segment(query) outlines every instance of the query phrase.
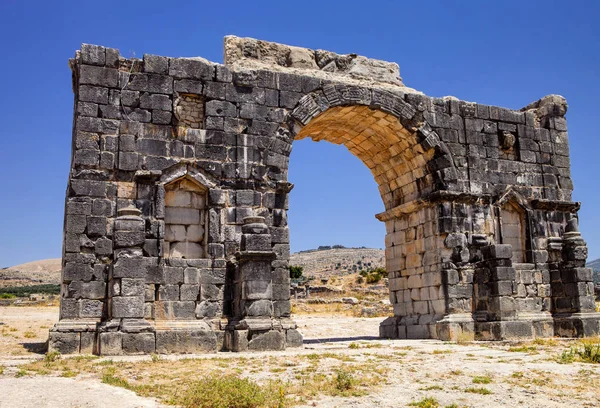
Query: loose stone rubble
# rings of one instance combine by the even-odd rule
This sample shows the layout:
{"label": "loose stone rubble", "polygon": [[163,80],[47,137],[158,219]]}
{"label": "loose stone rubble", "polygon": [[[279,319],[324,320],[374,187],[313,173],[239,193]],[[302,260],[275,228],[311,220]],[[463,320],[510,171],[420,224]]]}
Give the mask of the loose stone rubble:
{"label": "loose stone rubble", "polygon": [[578,203],[572,202],[568,138],[565,116],[567,104],[561,96],[549,95],[519,111],[445,98],[430,98],[403,85],[397,64],[249,39],[225,37],[225,66],[197,58],[170,58],[146,54],[142,60],[126,60],[114,49],[85,44],[71,61],[75,99],[73,150],[66,202],[60,322],[50,331],[49,349],[65,353],[128,354],[214,351],[273,350],[302,346],[302,337],[290,315],[288,195],[292,188],[287,171],[293,141],[307,137],[342,144],[365,163],[377,182],[386,211],[376,217],[386,224],[386,260],[394,315],[380,324],[380,336],[393,338],[496,339],[548,336],[586,336],[600,333],[599,316],[595,311],[592,272],[585,265],[588,249],[577,228]]}

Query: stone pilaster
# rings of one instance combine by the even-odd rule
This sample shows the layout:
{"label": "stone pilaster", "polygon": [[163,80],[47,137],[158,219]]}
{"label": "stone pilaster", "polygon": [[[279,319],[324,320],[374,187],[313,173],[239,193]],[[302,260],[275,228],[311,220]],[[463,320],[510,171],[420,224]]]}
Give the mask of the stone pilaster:
{"label": "stone pilaster", "polygon": [[600,332],[599,313],[596,313],[595,305],[592,268],[585,268],[588,252],[586,244],[579,231],[577,218],[571,218],[567,223],[562,242],[562,261],[559,269],[563,296],[555,299],[555,308],[554,323],[556,335],[574,337],[596,335]]}
{"label": "stone pilaster", "polygon": [[146,264],[142,250],[145,240],[145,222],[138,209],[131,207],[119,210],[114,226],[114,256],[115,262],[109,277],[109,289],[108,298],[109,310],[108,319],[99,326],[98,345],[98,353],[104,355],[150,353],[155,351],[155,336],[154,329],[150,323],[144,319],[145,280],[147,272]]}
{"label": "stone pilaster", "polygon": [[[272,237],[263,217],[246,217],[242,226],[241,251],[237,254],[238,262],[238,267],[235,285],[239,296],[239,302],[234,305],[234,315],[226,329],[225,347],[233,351],[256,350],[281,350],[288,346],[297,346],[302,344],[302,336],[297,332],[295,323],[288,318],[275,317],[273,306],[274,299],[273,292],[274,287],[272,261],[277,257],[272,248]],[[286,299],[289,303],[289,288]]]}

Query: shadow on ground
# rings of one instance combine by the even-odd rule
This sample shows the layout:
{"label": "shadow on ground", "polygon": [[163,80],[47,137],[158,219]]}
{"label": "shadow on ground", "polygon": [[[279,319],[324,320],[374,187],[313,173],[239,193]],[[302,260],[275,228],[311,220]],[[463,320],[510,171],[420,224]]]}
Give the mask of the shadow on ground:
{"label": "shadow on ground", "polygon": [[20,343],[26,350],[32,353],[41,354],[45,354],[47,350],[48,346],[47,340],[46,342],[38,342],[24,343]]}
{"label": "shadow on ground", "polygon": [[342,342],[363,341],[367,341],[388,340],[375,336],[356,336],[354,337],[334,337],[328,338],[308,339],[304,339],[303,344],[310,344],[329,343]]}

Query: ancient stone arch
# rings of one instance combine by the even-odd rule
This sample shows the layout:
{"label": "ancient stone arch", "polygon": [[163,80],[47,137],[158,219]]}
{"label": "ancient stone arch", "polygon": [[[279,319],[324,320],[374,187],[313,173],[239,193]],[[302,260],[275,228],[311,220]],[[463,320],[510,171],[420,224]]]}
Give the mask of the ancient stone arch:
{"label": "ancient stone arch", "polygon": [[50,332],[50,348],[66,353],[119,354],[283,349],[302,345],[302,337],[290,314],[288,195],[293,187],[286,173],[293,141],[307,137],[344,145],[369,168],[379,188],[386,211],[375,216],[386,225],[386,265],[394,314],[380,325],[380,335],[388,338],[495,339],[598,334],[600,328],[594,302],[591,270],[585,267],[587,248],[576,227],[579,204],[572,201],[565,99],[550,95],[518,111],[445,98],[431,98],[405,86],[394,63],[227,36],[224,66],[198,58],[169,58],[145,54],[143,60],[121,58],[115,49],[84,44],[71,61],[75,98],[72,160],[66,202],[60,320]]}

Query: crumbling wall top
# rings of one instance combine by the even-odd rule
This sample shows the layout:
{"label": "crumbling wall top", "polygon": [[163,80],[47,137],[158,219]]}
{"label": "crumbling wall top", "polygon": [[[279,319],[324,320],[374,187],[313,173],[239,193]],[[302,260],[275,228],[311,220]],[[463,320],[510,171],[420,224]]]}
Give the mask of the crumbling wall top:
{"label": "crumbling wall top", "polygon": [[283,70],[290,69],[294,70],[311,71],[310,75],[327,78],[333,76],[337,78],[344,77],[375,83],[384,83],[404,87],[400,74],[400,69],[397,63],[368,58],[354,54],[338,54],[330,51],[320,50],[315,50],[259,40],[251,38],[242,38],[234,36],[225,36],[224,41],[224,63],[234,69],[239,68],[267,68],[271,70]]}

